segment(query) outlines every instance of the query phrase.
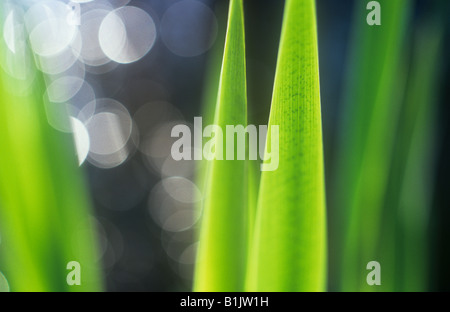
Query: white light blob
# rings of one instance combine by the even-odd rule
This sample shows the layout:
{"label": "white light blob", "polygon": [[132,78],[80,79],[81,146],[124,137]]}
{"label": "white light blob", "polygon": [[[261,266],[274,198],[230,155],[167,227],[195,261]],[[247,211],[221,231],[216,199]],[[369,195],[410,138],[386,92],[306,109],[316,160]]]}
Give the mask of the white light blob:
{"label": "white light blob", "polygon": [[69,25],[65,19],[57,18],[50,18],[42,22],[33,29],[30,34],[30,41],[33,51],[37,54],[43,56],[49,56],[57,54],[63,51],[67,47],[69,46],[76,36],[76,27],[73,25]]}
{"label": "white light blob", "polygon": [[62,51],[55,55],[48,56],[44,56],[36,55],[37,65],[38,69],[47,74],[53,75],[57,75],[62,73],[70,68],[78,59],[80,55],[81,47],[81,37],[78,30],[74,39],[71,45],[67,47]]}
{"label": "white light blob", "polygon": [[[138,143],[139,139],[139,134],[127,109],[120,103],[112,99],[103,98],[95,100],[95,114],[84,122],[89,133],[90,141],[90,151],[88,157],[88,161],[92,164],[100,168],[110,168],[115,167],[123,163],[130,155]],[[79,115],[85,118],[86,110],[92,111],[92,103],[88,103],[81,111]]]}
{"label": "white light blob", "polygon": [[122,120],[118,114],[108,112],[104,112],[95,115],[89,120],[88,125],[89,131],[93,141],[93,144],[91,149],[94,153],[102,155],[115,153],[125,146],[131,132],[126,134],[127,131],[123,129],[122,123],[127,121]]}
{"label": "white light blob", "polygon": [[111,61],[103,52],[100,46],[98,35],[99,29],[102,22],[105,17],[110,13],[110,9],[107,7],[103,7],[87,11],[87,12],[81,15],[81,24],[79,28],[81,34],[82,42],[81,54],[80,57],[86,65],[94,66],[98,66],[106,64]]}
{"label": "white light blob", "polygon": [[150,51],[154,44],[157,36],[156,27],[152,18],[143,10],[139,8],[131,6],[126,6],[115,10],[108,14],[103,20],[98,33],[100,45],[104,53],[113,61],[124,64],[134,62],[142,58]]}
{"label": "white light blob", "polygon": [[83,123],[79,120],[73,117],[70,118],[73,133],[75,142],[75,145],[80,166],[83,164],[89,152],[90,141],[89,138],[89,134],[86,128]]}
{"label": "white light blob", "polygon": [[48,98],[51,102],[62,103],[67,101],[74,97],[81,88],[84,82],[84,80],[77,77],[67,76],[62,77],[57,79],[51,83],[48,87],[46,91]]}
{"label": "white light blob", "polygon": [[118,151],[125,146],[131,135],[132,131],[132,120],[127,109],[122,104],[115,100],[106,98],[96,100],[96,114],[89,119],[86,124],[91,138],[91,151],[97,154],[111,154]]}

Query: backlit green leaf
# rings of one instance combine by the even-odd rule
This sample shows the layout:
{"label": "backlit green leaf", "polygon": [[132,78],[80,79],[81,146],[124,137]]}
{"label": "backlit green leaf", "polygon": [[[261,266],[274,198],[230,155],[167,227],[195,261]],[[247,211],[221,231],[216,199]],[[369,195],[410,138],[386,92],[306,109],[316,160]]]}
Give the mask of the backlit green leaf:
{"label": "backlit green leaf", "polygon": [[[277,170],[262,172],[253,245],[248,267],[247,291],[324,291],[326,287],[326,223],[322,135],[319,77],[315,0],[287,0],[285,6],[284,19],[276,73],[274,91],[270,116],[267,146],[272,146],[273,140],[277,140],[279,147],[279,165]],[[279,126],[279,139],[275,134],[273,126]]]}
{"label": "backlit green leaf", "polygon": [[[248,229],[247,184],[247,162],[244,160],[215,160],[208,161],[206,173],[203,214],[197,263],[195,275],[194,290],[199,291],[242,291],[244,283]],[[243,11],[243,5],[242,0],[230,0],[227,34],[219,86],[217,105],[215,111],[215,124],[224,131],[224,144],[221,148],[225,159],[225,142],[234,139],[225,136],[226,125],[241,125],[245,127],[247,123],[245,47]],[[221,153],[216,144],[216,156]]]}

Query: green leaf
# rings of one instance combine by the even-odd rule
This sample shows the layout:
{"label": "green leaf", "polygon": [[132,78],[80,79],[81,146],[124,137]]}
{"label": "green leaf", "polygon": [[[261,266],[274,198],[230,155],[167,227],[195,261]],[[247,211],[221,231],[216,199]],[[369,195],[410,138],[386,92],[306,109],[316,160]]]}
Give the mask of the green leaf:
{"label": "green leaf", "polygon": [[[274,139],[279,141],[279,166],[277,170],[262,172],[253,244],[248,266],[247,291],[324,291],[326,287],[326,223],[323,156],[317,37],[315,0],[288,0],[286,3],[270,118],[268,135],[266,147],[271,146]],[[273,136],[272,126],[279,126],[279,138]]]}
{"label": "green leaf", "polygon": [[[207,164],[202,222],[194,285],[194,291],[242,291],[244,283],[248,227],[247,190],[246,184],[247,178],[247,161],[241,160],[222,160],[214,159]],[[245,45],[243,10],[243,0],[230,0],[228,24],[218,95],[214,124],[224,130],[224,142],[234,138],[225,138],[226,125],[247,125]],[[216,156],[220,153],[216,145]],[[221,151],[225,151],[224,146],[220,146]]]}
{"label": "green leaf", "polygon": [[[383,209],[392,157],[395,133],[397,129],[402,99],[405,90],[406,72],[401,56],[404,48],[411,2],[407,0],[381,0],[381,26],[369,26],[366,21],[366,17],[369,12],[364,1],[358,2],[355,7],[354,18],[354,31],[349,61],[348,78],[346,83],[341,136],[338,144],[337,171],[334,177],[334,196],[332,201],[335,205],[334,210],[340,214],[340,220],[335,226],[338,232],[331,236],[341,236],[341,241],[335,249],[337,253],[330,261],[339,261],[338,267],[342,267],[342,275],[338,277],[343,291],[378,290],[392,290],[392,279],[384,279],[381,287],[372,287],[367,284],[366,279],[368,272],[365,268],[370,261],[379,261],[385,276],[389,276],[393,253],[381,251],[381,230],[383,224]],[[388,245],[392,242],[387,237],[383,242]]]}
{"label": "green leaf", "polygon": [[393,158],[393,162],[386,200],[386,205],[385,209],[390,211],[389,215],[396,223],[390,227],[382,226],[386,237],[395,242],[395,266],[394,275],[396,279],[395,291],[427,291],[430,273],[428,262],[429,253],[431,250],[429,242],[430,237],[428,232],[432,205],[433,182],[434,154],[436,150],[436,96],[438,88],[439,66],[442,61],[442,47],[444,35],[444,14],[439,13],[425,21],[418,22],[412,54],[405,99],[401,113]]}
{"label": "green leaf", "polygon": [[[48,123],[43,98],[45,89],[43,79],[38,71],[34,68],[33,59],[23,38],[17,37],[17,50],[13,54],[3,42],[0,47],[0,60],[4,69],[0,69],[0,228],[1,237],[0,269],[9,283],[11,291],[100,291],[102,286],[97,253],[97,243],[90,216],[91,208],[83,177],[78,165],[72,136],[54,130]],[[72,261],[78,261],[81,266],[81,286],[71,286],[67,285],[67,264]],[[20,75],[26,73],[18,79],[14,78],[11,73]],[[9,74],[4,71],[7,67]]]}

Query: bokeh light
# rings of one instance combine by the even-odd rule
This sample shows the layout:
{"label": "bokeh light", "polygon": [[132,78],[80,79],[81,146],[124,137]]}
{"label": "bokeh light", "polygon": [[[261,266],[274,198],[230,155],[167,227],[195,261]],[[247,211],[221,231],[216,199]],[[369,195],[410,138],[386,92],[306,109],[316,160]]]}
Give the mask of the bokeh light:
{"label": "bokeh light", "polygon": [[109,13],[103,20],[99,30],[99,40],[101,48],[105,54],[112,60],[116,62],[125,64],[137,61],[146,55],[152,47],[156,39],[156,27],[151,16],[141,9],[127,6],[115,10]]}

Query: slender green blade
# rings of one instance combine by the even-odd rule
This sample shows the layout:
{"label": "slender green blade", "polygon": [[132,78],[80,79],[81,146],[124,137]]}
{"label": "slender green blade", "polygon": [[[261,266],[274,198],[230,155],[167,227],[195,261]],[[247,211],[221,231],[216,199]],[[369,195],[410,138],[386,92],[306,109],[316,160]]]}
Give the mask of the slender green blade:
{"label": "slender green blade", "polygon": [[[196,270],[195,269],[194,291],[242,291],[244,282],[246,257],[248,223],[247,200],[247,187],[246,160],[224,160],[214,159],[207,164],[206,190],[204,196],[204,203]],[[230,0],[228,23],[215,117],[215,124],[225,131],[227,125],[240,125],[247,126],[245,44],[243,10],[243,0]],[[217,132],[213,135],[216,142],[215,153],[216,157],[225,150]],[[227,143],[235,138],[225,137],[225,132],[223,142]],[[235,144],[235,153],[238,146]]]}
{"label": "slender green blade", "polygon": [[396,232],[397,253],[396,264],[396,276],[397,280],[395,291],[424,291],[428,290],[430,272],[428,262],[430,249],[429,244],[429,224],[432,201],[432,192],[434,185],[432,175],[434,165],[435,137],[435,124],[437,80],[439,76],[439,65],[442,61],[441,52],[444,35],[443,19],[438,15],[433,20],[423,21],[418,25],[412,57],[405,101],[402,110],[399,129],[396,140],[391,181],[386,203],[395,213],[394,217],[396,221],[395,229],[387,229]]}
{"label": "slender green blade", "polygon": [[[61,133],[51,128],[47,120],[43,95],[45,90],[43,79],[33,66],[33,59],[24,40],[13,52],[2,42],[0,49],[0,59],[3,67],[0,71],[0,229],[1,236],[0,255],[0,270],[6,278],[12,291],[98,291],[102,289],[102,285],[97,254],[97,243],[90,216],[91,207],[74,149],[74,142],[71,135]],[[68,286],[67,277],[70,272],[67,268],[68,262],[77,261],[81,266],[81,286]]]}
{"label": "slender green blade", "polygon": [[[344,115],[337,162],[337,172],[334,177],[334,195],[333,202],[342,219],[335,227],[340,233],[346,233],[337,249],[340,254],[333,257],[332,261],[340,261],[339,265],[342,269],[342,275],[338,277],[341,284],[341,290],[349,291],[368,290],[392,290],[393,280],[393,252],[379,252],[393,241],[392,237],[380,240],[383,221],[383,208],[392,158],[394,139],[397,127],[406,78],[406,72],[401,57],[406,39],[406,28],[410,10],[410,0],[383,0],[379,1],[381,9],[381,25],[368,26],[366,18],[369,13],[366,2],[357,2],[355,9],[354,34],[344,104]],[[384,278],[381,287],[372,287],[367,284],[367,264],[372,261],[378,261],[381,265],[385,277],[391,276],[391,279]],[[391,217],[384,222],[392,222]]]}
{"label": "slender green blade", "polygon": [[[277,170],[262,172],[255,231],[251,255],[248,264],[247,291],[324,291],[326,287],[326,224],[322,135],[316,19],[315,0],[288,0],[286,2],[270,118],[268,135],[266,147],[271,147],[276,139],[279,144],[279,166]],[[279,140],[276,136],[271,126],[279,126]]]}

